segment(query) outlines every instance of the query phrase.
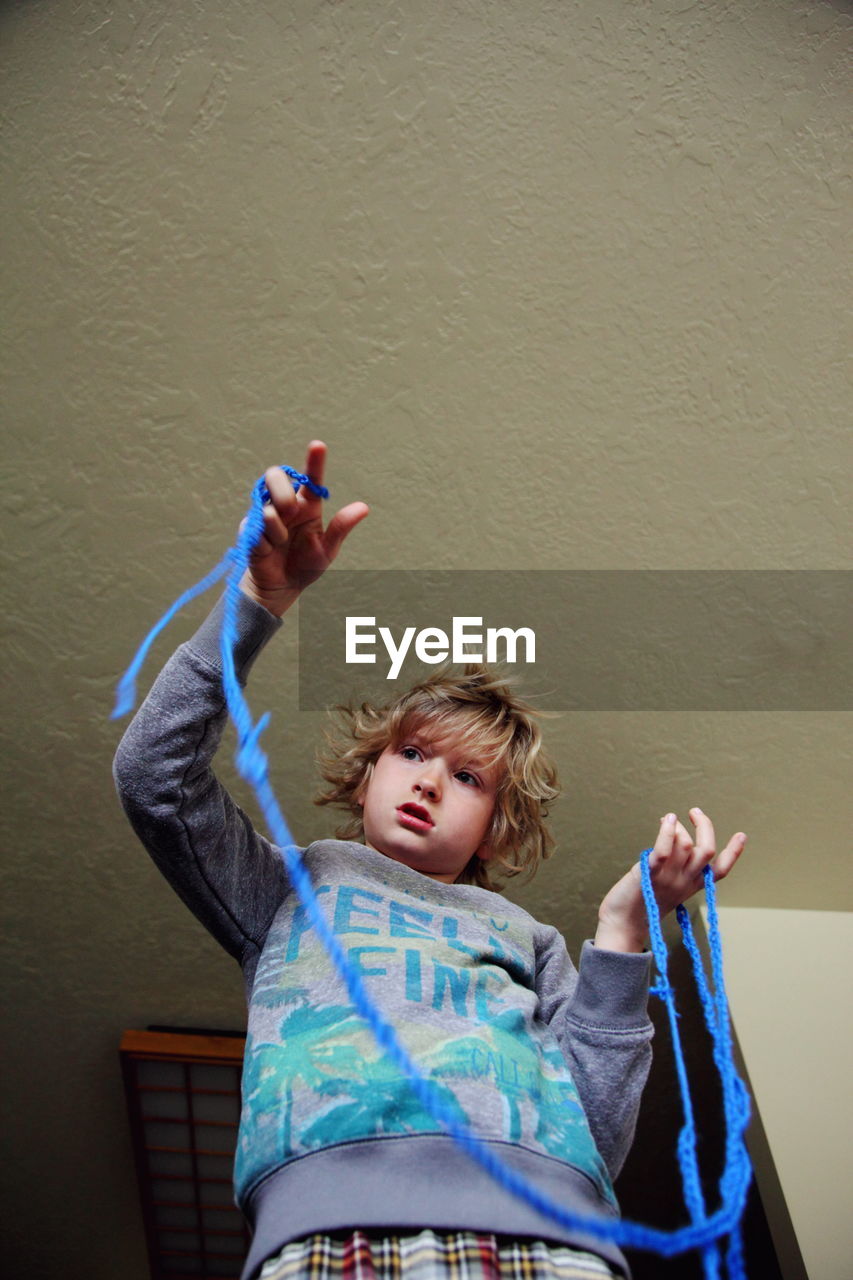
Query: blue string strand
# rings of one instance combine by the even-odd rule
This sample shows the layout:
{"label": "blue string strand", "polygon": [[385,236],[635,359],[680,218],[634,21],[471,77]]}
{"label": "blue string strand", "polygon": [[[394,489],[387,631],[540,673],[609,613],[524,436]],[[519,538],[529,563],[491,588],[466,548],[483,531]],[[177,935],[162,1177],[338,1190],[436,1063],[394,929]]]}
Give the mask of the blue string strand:
{"label": "blue string strand", "polygon": [[[708,910],[708,934],[714,989],[713,996],[708,988],[703,963],[695,940],[689,915],[683,905],[676,909],[684,943],[690,957],[707,1027],[712,1037],[713,1055],[722,1086],[726,1141],[726,1158],[719,1184],[720,1196],[724,1202],[736,1196],[736,1173],[742,1173],[749,1164],[744,1138],[750,1119],[751,1110],[748,1092],[735,1070],[731,1026],[725,988],[722,953],[714,878],[709,866],[704,871],[706,901]],[[731,1277],[745,1275],[742,1233],[739,1219],[730,1239],[727,1263]]]}
{"label": "blue string strand", "polygon": [[[706,1280],[719,1280],[718,1241],[730,1237],[726,1262],[730,1280],[746,1280],[740,1227],[751,1179],[751,1167],[743,1139],[750,1115],[747,1090],[735,1073],[712,871],[705,869],[705,886],[709,915],[709,941],[714,989],[710,992],[685,908],[677,908],[682,935],[692,960],[706,1024],[712,1037],[714,1060],[721,1078],[726,1131],[725,1166],[719,1182],[721,1208],[708,1214],[699,1174],[695,1125],[673,991],[668,979],[668,956],[651,879],[648,848],[640,856],[641,880],[658,980],[651,990],[667,1007],[682,1103],[683,1123],[678,1140],[678,1155],[690,1225],[670,1232],[627,1220],[611,1221],[574,1214],[544,1195],[496,1157],[488,1145],[455,1118],[428,1077],[423,1076],[386,1019],[369,999],[359,972],[351,966],[323,914],[269,779],[268,760],[258,741],[271,719],[267,712],[255,723],[236,676],[234,661],[241,577],[248,565],[251,551],[263,532],[263,506],[271,498],[262,476],[253,487],[249,509],[236,543],[208,575],[181,596],[150,631],[118,685],[113,719],[129,712],[135,703],[135,680],[154,640],[183,606],[225,576],[224,616],[220,639],[223,668],[223,691],[238,737],[237,768],[252,787],[301,904],[363,1020],[435,1121],[502,1187],[566,1230],[584,1232],[595,1238],[669,1257],[697,1248],[702,1254]],[[303,484],[318,497],[328,498],[328,491],[297,471],[282,465],[296,492]]]}
{"label": "blue string strand", "polygon": [[111,714],[111,719],[117,719],[130,712],[136,704],[136,680],[151,647],[157,637],[188,602],[202,594],[224,576],[233,562],[234,548],[229,548],[228,552],[209,574],[181,595],[150,631],[140,646],[133,660],[118,683],[114,708]]}
{"label": "blue string strand", "polygon": [[[650,928],[650,937],[659,977],[657,984],[650,991],[664,1002],[668,1014],[675,1058],[677,1076],[682,1105],[683,1123],[677,1142],[677,1153],[682,1176],[685,1200],[692,1222],[701,1227],[708,1220],[699,1172],[694,1114],[677,1020],[674,992],[668,980],[668,956],[652,884],[650,869],[651,848],[642,852],[640,861],[642,890]],[[719,1280],[719,1259],[716,1244],[709,1244],[702,1250],[703,1268],[706,1280]]]}

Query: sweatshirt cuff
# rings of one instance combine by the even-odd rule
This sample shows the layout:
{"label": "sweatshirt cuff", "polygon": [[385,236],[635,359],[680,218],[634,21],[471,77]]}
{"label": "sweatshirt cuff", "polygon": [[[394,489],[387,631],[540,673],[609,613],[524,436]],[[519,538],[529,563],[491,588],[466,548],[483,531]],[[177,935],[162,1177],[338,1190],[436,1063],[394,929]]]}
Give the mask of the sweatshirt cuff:
{"label": "sweatshirt cuff", "polygon": [[572,1000],[571,1016],[581,1022],[621,1029],[635,1029],[646,1024],[648,1020],[647,1004],[652,960],[651,953],[620,953],[596,948],[590,939],[583,944],[580,960],[578,983]]}
{"label": "sweatshirt cuff", "polygon": [[[235,669],[240,684],[244,683],[255,660],[263,648],[282,625],[282,619],[278,618],[240,591],[236,619],[236,639],[233,649]],[[223,595],[195,634],[187,643],[187,647],[213,669],[221,672],[222,666],[220,639],[225,610],[225,599]]]}

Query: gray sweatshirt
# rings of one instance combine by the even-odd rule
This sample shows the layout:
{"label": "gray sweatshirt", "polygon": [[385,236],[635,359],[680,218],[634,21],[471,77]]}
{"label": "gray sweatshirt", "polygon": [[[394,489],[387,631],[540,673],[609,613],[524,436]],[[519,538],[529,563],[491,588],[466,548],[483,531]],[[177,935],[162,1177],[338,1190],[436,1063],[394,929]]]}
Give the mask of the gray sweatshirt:
{"label": "gray sweatshirt", "polygon": [[[353,1229],[465,1229],[539,1238],[591,1249],[628,1271],[618,1248],[557,1224],[499,1186],[426,1111],[360,1017],[288,880],[280,851],[259,833],[217,780],[210,767],[226,721],[219,654],[220,603],[190,642],[177,649],[128,729],[115,756],[115,777],[122,804],[145,847],[183,900],[243,968],[249,1009],[235,1175],[235,1194],[254,1234],[242,1279],[249,1280],[284,1243],[314,1232]],[[444,1109],[471,1128],[505,1164],[571,1212],[613,1219],[619,1215],[612,1185],[629,1149],[650,1061],[652,1027],[646,1010],[650,956],[604,952],[585,942],[577,972],[557,931],[491,890],[435,881],[359,843],[323,839],[300,851],[322,910],[374,1003],[437,1091]],[[245,597],[240,605],[235,665],[242,680],[280,622]]]}

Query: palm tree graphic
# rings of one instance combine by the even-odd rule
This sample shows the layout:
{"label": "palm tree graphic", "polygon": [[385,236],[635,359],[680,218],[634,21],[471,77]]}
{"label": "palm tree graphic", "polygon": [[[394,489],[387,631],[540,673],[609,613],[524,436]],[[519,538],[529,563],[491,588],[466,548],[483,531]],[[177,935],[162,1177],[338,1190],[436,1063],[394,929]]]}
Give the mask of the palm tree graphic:
{"label": "palm tree graphic", "polygon": [[[386,1054],[369,1060],[362,1058],[358,1074],[345,1079],[324,1082],[318,1091],[328,1096],[345,1096],[347,1100],[320,1117],[302,1136],[306,1146],[320,1146],[383,1134],[398,1133],[435,1132],[442,1126],[423,1106],[406,1078]],[[468,1118],[451,1089],[433,1079],[433,1090],[444,1109],[459,1124],[466,1124]]]}
{"label": "palm tree graphic", "polygon": [[345,1038],[365,1027],[352,1006],[332,1005],[316,1008],[305,1003],[288,1013],[280,1025],[280,1043],[247,1043],[243,1090],[246,1108],[252,1116],[279,1115],[277,1139],[279,1159],[288,1159],[293,1153],[292,1117],[294,1090],[299,1081],[309,1090],[318,1092],[330,1078],[357,1072],[360,1057],[357,1048]]}

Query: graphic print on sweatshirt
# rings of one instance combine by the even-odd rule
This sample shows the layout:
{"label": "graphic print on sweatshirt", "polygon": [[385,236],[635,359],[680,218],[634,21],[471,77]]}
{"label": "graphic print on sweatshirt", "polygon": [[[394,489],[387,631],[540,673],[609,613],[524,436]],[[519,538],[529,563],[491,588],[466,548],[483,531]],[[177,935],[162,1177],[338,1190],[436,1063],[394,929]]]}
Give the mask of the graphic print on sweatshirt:
{"label": "graphic print on sweatshirt", "polygon": [[[445,1108],[483,1138],[512,1143],[566,1161],[587,1175],[606,1199],[614,1200],[610,1179],[592,1137],[571,1074],[552,1031],[536,1018],[535,959],[528,930],[510,918],[419,902],[406,892],[379,893],[374,884],[319,884],[314,892],[366,988],[424,1074],[431,1079]],[[297,1157],[342,1143],[384,1136],[442,1132],[356,1012],[300,905],[291,912],[280,912],[268,936],[254,982],[243,1074],[243,1110],[234,1169],[238,1200],[247,1196],[259,1179]]]}

